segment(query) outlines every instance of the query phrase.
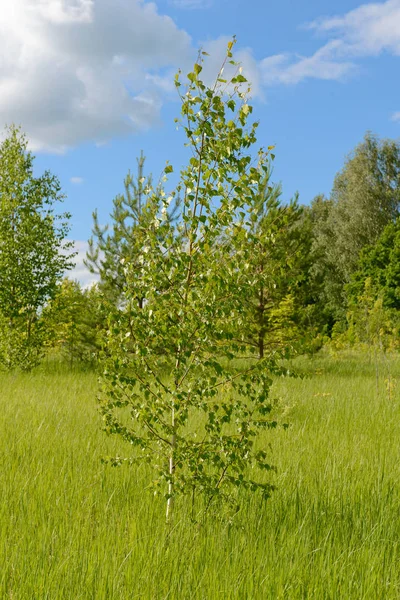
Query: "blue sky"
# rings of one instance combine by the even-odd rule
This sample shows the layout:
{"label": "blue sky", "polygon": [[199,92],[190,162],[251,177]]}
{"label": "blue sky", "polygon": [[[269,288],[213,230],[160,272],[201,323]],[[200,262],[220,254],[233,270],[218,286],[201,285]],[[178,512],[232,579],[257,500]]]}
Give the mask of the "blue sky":
{"label": "blue sky", "polygon": [[335,173],[341,168],[345,157],[369,130],[383,137],[399,138],[400,132],[400,0],[366,3],[350,0],[279,0],[156,0],[14,0],[3,7],[0,17],[0,124],[5,125],[14,122],[20,124],[28,136],[36,156],[37,173],[47,168],[59,176],[67,198],[65,208],[73,214],[71,237],[76,240],[80,252],[75,276],[85,283],[89,280],[81,264],[92,223],[91,212],[98,208],[101,222],[106,223],[113,197],[123,189],[123,179],[129,169],[136,170],[136,159],[142,148],[147,157],[146,170],[158,176],[167,159],[178,169],[183,166],[186,156],[181,132],[176,131],[174,119],[179,113],[179,104],[172,85],[173,74],[179,68],[188,71],[200,45],[210,52],[208,71],[217,71],[227,40],[235,33],[237,37],[237,58],[242,61],[245,73],[253,83],[254,116],[260,121],[259,145],[277,145],[273,180],[282,182],[284,199],[289,199],[298,190],[301,202],[308,204],[317,193],[329,194]]}

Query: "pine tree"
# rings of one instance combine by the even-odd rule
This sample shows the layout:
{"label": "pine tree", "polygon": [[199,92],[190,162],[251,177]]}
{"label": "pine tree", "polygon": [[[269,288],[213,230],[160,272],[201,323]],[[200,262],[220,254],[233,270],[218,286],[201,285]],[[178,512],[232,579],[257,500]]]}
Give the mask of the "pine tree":
{"label": "pine tree", "polygon": [[[97,210],[93,214],[94,224],[85,263],[89,270],[100,277],[100,288],[105,298],[111,305],[118,306],[124,302],[124,290],[126,283],[126,265],[129,264],[131,268],[141,268],[137,261],[140,254],[143,234],[149,226],[149,196],[154,190],[158,194],[162,193],[161,181],[153,191],[152,177],[144,175],[145,157],[142,150],[140,157],[137,159],[138,169],[136,180],[130,171],[124,181],[125,193],[117,195],[113,201],[113,210],[111,214],[111,225],[106,224],[103,228],[99,223]],[[139,307],[143,305],[144,298],[138,296]],[[174,217],[175,211],[170,211],[170,218]]]}
{"label": "pine tree", "polygon": [[253,294],[244,299],[248,309],[248,318],[245,328],[246,341],[257,350],[260,360],[267,352],[289,350],[293,345],[296,337],[299,337],[299,325],[297,317],[297,308],[303,308],[307,300],[303,292],[304,282],[307,276],[310,247],[310,238],[303,219],[303,210],[298,203],[297,195],[287,206],[281,203],[281,185],[270,185],[271,167],[261,183],[254,212],[254,219],[251,225],[252,237],[245,242],[252,245],[252,260],[248,265],[249,271],[253,273],[257,282],[253,288]]}

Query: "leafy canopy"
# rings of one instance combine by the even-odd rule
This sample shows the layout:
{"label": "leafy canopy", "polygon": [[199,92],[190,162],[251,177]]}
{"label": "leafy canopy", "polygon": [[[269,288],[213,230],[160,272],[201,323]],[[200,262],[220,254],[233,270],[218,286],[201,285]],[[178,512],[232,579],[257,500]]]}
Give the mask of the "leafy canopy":
{"label": "leafy canopy", "polygon": [[11,367],[18,363],[27,367],[38,358],[41,346],[41,336],[37,323],[38,312],[55,293],[57,284],[66,270],[73,266],[72,242],[65,242],[69,227],[68,222],[70,217],[68,213],[58,214],[54,213],[54,205],[63,200],[59,180],[47,170],[40,178],[33,175],[33,155],[27,149],[28,140],[17,127],[11,126],[0,146],[0,347],[0,362],[4,366]]}
{"label": "leafy canopy", "polygon": [[[249,151],[256,141],[257,123],[248,123],[253,108],[248,103],[249,85],[232,57],[233,41],[228,46],[226,59],[213,85],[209,87],[200,79],[204,53],[200,57],[184,86],[178,73],[175,82],[182,102],[181,121],[191,155],[188,166],[181,171],[179,186],[170,194],[149,192],[147,203],[147,227],[140,230],[140,269],[124,260],[126,306],[112,316],[108,335],[100,404],[107,432],[121,436],[133,447],[128,462],[146,461],[154,467],[154,488],[164,493],[167,501],[167,517],[171,518],[174,498],[189,493],[206,510],[218,500],[236,503],[238,489],[260,490],[266,498],[274,487],[261,473],[272,469],[266,448],[257,443],[259,431],[276,426],[269,397],[270,369],[274,367],[274,357],[270,355],[260,361],[256,360],[243,334],[233,335],[232,324],[242,331],[248,315],[244,300],[267,274],[249,268],[253,246],[247,242],[258,237],[251,224],[257,222],[260,183],[268,170],[268,152],[261,150],[254,156]],[[180,218],[174,223],[168,216],[171,204],[179,193],[182,197]],[[141,307],[137,297],[146,299]],[[174,168],[167,164],[165,174]],[[114,464],[124,459],[115,457]]]}

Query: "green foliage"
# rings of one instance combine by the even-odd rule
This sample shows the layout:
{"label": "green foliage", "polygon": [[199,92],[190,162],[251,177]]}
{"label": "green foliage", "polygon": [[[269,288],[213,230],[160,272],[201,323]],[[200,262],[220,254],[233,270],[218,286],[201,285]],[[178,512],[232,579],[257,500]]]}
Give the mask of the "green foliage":
{"label": "green foliage", "polygon": [[55,354],[59,354],[72,367],[76,362],[93,366],[97,362],[102,345],[102,338],[106,328],[106,321],[105,306],[103,302],[103,297],[96,284],[83,290],[78,282],[64,279],[58,287],[56,295],[45,308],[41,317],[41,321],[46,334],[46,340],[47,350],[51,349]]}
{"label": "green foliage", "polygon": [[[138,258],[141,252],[141,240],[142,230],[149,226],[149,216],[150,212],[149,199],[153,191],[151,176],[145,178],[144,173],[145,158],[142,152],[138,161],[138,174],[136,180],[130,171],[124,180],[125,194],[118,194],[113,201],[113,210],[111,214],[111,231],[109,224],[103,227],[99,224],[97,210],[93,214],[94,222],[92,236],[89,241],[89,247],[85,263],[91,272],[100,276],[100,287],[104,295],[105,300],[116,306],[124,302],[124,290],[126,283],[124,262],[129,263],[132,267],[140,269]],[[163,189],[159,181],[156,192],[161,195]],[[169,211],[169,218],[173,218],[176,209]],[[173,170],[170,165],[166,167],[165,173],[169,173]],[[143,298],[138,297],[138,304],[142,306]]]}
{"label": "green foliage", "polygon": [[331,338],[327,347],[335,353],[351,348],[355,348],[368,352],[376,358],[376,353],[384,353],[398,349],[399,320],[397,312],[384,306],[382,297],[374,287],[370,278],[367,278],[364,283],[364,289],[360,295],[350,300],[345,322],[341,321],[337,322],[332,330]]}
{"label": "green foliage", "polygon": [[357,298],[357,302],[350,305],[350,310],[348,316],[351,325],[349,331],[354,332],[357,341],[365,343],[368,348],[384,352],[395,349],[398,345],[398,317],[391,311],[384,307],[382,296],[374,288],[370,278],[365,279],[365,285],[363,293]]}
{"label": "green foliage", "polygon": [[398,347],[398,341],[400,296],[400,270],[399,266],[400,252],[400,225],[398,220],[386,227],[376,243],[363,249],[356,269],[351,278],[350,283],[345,287],[348,301],[348,311],[347,318],[349,325],[348,335],[352,337],[352,341],[365,343],[367,347],[385,351]]}
{"label": "green foliage", "polygon": [[69,214],[55,215],[53,206],[63,200],[58,179],[47,171],[40,177],[33,177],[33,156],[27,149],[27,140],[17,127],[11,127],[5,139],[0,145],[0,346],[0,364],[8,369],[18,366],[29,369],[39,360],[43,340],[40,327],[37,322],[39,312],[49,298],[54,295],[58,281],[65,270],[72,267],[71,243],[65,241],[69,229],[68,224]]}
{"label": "green foliage", "polygon": [[[223,81],[221,71],[213,87],[207,87],[199,77],[203,63],[201,57],[182,93],[182,123],[192,155],[188,167],[181,172],[181,182],[170,197],[156,191],[149,197],[146,206],[146,227],[140,228],[138,242],[140,268],[124,260],[126,305],[112,315],[107,340],[108,358],[105,365],[100,404],[107,432],[121,435],[133,447],[129,460],[149,462],[155,470],[154,486],[165,494],[167,501],[167,518],[171,517],[173,499],[180,494],[191,494],[206,511],[218,501],[238,502],[237,489],[260,490],[265,498],[269,496],[273,486],[262,477],[262,472],[272,470],[266,449],[256,445],[258,431],[276,426],[269,397],[270,377],[267,371],[275,365],[271,356],[261,361],[249,358],[249,348],[244,336],[233,336],[232,323],[242,332],[248,316],[244,301],[269,274],[250,270],[254,245],[259,240],[253,226],[258,219],[260,186],[268,169],[267,155],[261,150],[255,159],[248,153],[256,138],[256,123],[246,126],[253,108],[247,104],[248,85],[235,64],[232,77]],[[180,192],[183,196],[181,216],[175,224],[168,216],[170,203]],[[175,81],[178,90],[183,86],[178,75]],[[141,307],[137,297],[146,299]]]}
{"label": "green foliage", "polygon": [[359,145],[348,159],[342,171],[336,176],[332,192],[332,199],[335,206],[332,217],[336,234],[334,259],[339,262],[341,271],[347,282],[356,265],[362,248],[375,242],[381,234],[386,225],[395,219],[399,213],[400,199],[400,144],[391,140],[380,140],[371,134],[367,134],[363,142]]}
{"label": "green foliage", "polygon": [[270,185],[270,171],[261,183],[255,211],[255,218],[251,225],[252,236],[245,239],[245,243],[250,245],[249,254],[250,260],[246,268],[258,279],[253,288],[253,293],[243,299],[248,308],[248,316],[245,328],[245,338],[248,343],[256,348],[261,359],[266,352],[277,350],[284,352],[292,352],[302,334],[303,324],[299,313],[304,310],[308,302],[307,285],[307,275],[309,268],[311,241],[308,224],[303,217],[303,209],[299,206],[297,197],[287,205],[280,204],[281,187],[277,185]]}
{"label": "green foliage", "polygon": [[356,270],[352,276],[350,284],[347,287],[347,293],[350,301],[355,301],[363,292],[366,280],[370,279],[371,284],[383,301],[385,307],[400,310],[400,221],[398,220],[394,223],[390,223],[385,229],[375,245],[367,246],[362,253]]}
{"label": "green foliage", "polygon": [[315,249],[317,261],[313,271],[323,277],[323,289],[320,296],[335,320],[344,319],[346,311],[345,285],[349,282],[352,274],[356,270],[361,250],[377,241],[386,226],[398,217],[400,202],[400,144],[392,140],[380,140],[369,132],[347,160],[343,168],[336,176],[330,200],[318,199],[312,207],[315,220]]}
{"label": "green foliage", "polygon": [[41,321],[36,316],[32,316],[27,319],[25,314],[21,313],[18,317],[11,320],[0,312],[0,369],[10,370],[18,367],[23,370],[28,371],[38,365],[44,354],[45,336]]}
{"label": "green foliage", "polygon": [[329,259],[328,246],[334,244],[335,234],[332,228],[330,218],[333,207],[333,202],[322,195],[318,195],[312,201],[310,207],[305,207],[305,212],[309,225],[311,247],[309,273],[309,283],[310,293],[314,307],[312,318],[319,332],[326,333],[331,330],[335,320],[338,316],[338,293],[340,299],[339,303],[340,311],[344,309],[341,303],[341,292],[342,286],[336,283],[340,278],[336,263]]}

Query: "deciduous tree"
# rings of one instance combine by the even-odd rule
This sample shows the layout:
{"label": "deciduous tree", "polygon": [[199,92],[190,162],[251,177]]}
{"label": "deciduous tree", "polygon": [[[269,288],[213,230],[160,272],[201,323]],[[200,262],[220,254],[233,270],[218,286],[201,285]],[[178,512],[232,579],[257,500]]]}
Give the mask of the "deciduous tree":
{"label": "deciduous tree", "polygon": [[[253,109],[247,102],[248,85],[238,66],[232,62],[232,41],[228,47],[227,58],[213,86],[207,87],[201,79],[202,56],[188,75],[188,83],[181,93],[183,126],[192,155],[188,167],[181,172],[181,183],[172,195],[153,193],[149,199],[149,222],[140,239],[139,269],[125,260],[126,306],[113,316],[107,339],[108,358],[105,365],[100,404],[107,432],[121,436],[131,445],[132,454],[126,458],[135,464],[141,459],[154,467],[154,486],[165,494],[167,502],[167,519],[171,518],[174,499],[182,494],[191,494],[207,510],[219,500],[237,503],[237,489],[258,490],[267,498],[274,486],[261,473],[272,469],[266,446],[256,444],[258,432],[276,426],[269,400],[271,357],[245,359],[250,354],[246,338],[233,339],[232,322],[242,331],[247,317],[244,301],[265,274],[246,268],[251,260],[251,245],[243,242],[252,236],[251,224],[256,217],[259,186],[268,168],[266,155],[262,150],[254,156],[249,152],[256,139],[256,124],[246,125]],[[178,193],[182,194],[182,213],[175,225],[167,216],[170,205]],[[179,74],[175,81],[178,91],[183,90]],[[147,300],[141,308],[137,301],[138,294]]]}
{"label": "deciduous tree", "polygon": [[42,346],[41,331],[38,322],[38,313],[44,305],[55,293],[57,284],[65,271],[73,266],[72,243],[65,240],[69,230],[68,222],[70,217],[69,213],[55,214],[55,207],[63,200],[59,180],[47,170],[40,178],[33,175],[33,154],[27,150],[28,141],[18,128],[11,126],[0,146],[0,363],[8,369],[18,365],[29,369],[39,358]]}
{"label": "deciduous tree", "polygon": [[45,333],[47,350],[62,357],[71,367],[77,363],[83,365],[94,366],[97,362],[102,345],[102,340],[106,327],[106,308],[103,301],[103,296],[98,289],[98,285],[94,285],[87,289],[83,289],[78,282],[64,279],[58,287],[56,295],[45,307],[41,316],[41,323]]}
{"label": "deciduous tree", "polygon": [[325,205],[325,214],[319,213],[323,218],[316,223],[317,254],[319,254],[319,267],[324,272],[324,302],[331,311],[335,320],[344,319],[346,311],[346,301],[345,288],[357,266],[361,251],[364,247],[375,243],[388,223],[393,222],[399,213],[400,203],[400,144],[393,140],[379,140],[377,136],[367,133],[362,143],[357,146],[347,159],[343,168],[336,176],[330,199]]}

